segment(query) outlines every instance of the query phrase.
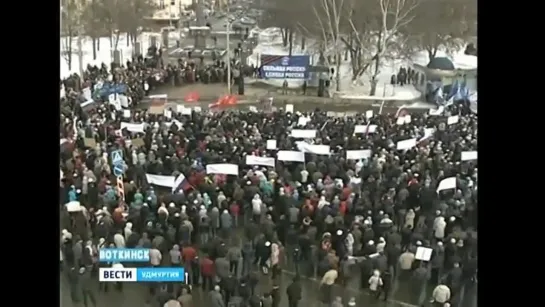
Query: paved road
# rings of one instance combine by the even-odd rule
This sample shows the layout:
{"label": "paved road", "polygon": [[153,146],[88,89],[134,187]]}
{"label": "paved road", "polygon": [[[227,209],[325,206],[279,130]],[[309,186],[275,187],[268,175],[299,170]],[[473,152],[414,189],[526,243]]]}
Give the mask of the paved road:
{"label": "paved road", "polygon": [[[150,307],[148,306],[160,307],[154,297],[150,297],[147,287],[143,284],[129,283],[124,283],[123,293],[112,289],[107,293],[98,291],[98,278],[94,289],[98,300],[97,306],[104,307]],[[393,307],[406,306],[413,306],[413,305],[391,300],[386,303],[382,301],[377,301],[366,292],[358,292],[336,286],[333,291],[335,296],[339,296],[343,297],[346,303],[351,297],[356,297],[359,306],[389,306]],[[320,305],[318,300],[319,286],[317,282],[307,279],[302,279],[304,306]],[[83,303],[74,304],[70,297],[69,286],[64,275],[61,273],[61,307],[70,307],[83,306]],[[284,272],[280,282],[282,297],[280,307],[287,307],[288,303],[285,293],[287,285],[291,282],[293,274]],[[200,288],[195,288],[196,290],[193,295],[195,306],[201,307],[209,306],[207,295]],[[272,284],[269,276],[262,275],[261,279],[257,288],[258,293],[263,293],[270,290]]]}
{"label": "paved road", "polygon": [[[228,93],[227,88],[225,84],[206,84],[196,83],[190,85],[179,87],[165,87],[158,90],[153,94],[167,94],[169,98],[170,103],[186,105],[187,106],[199,106],[205,110],[211,102],[215,102],[217,98]],[[303,111],[311,111],[317,108],[328,111],[341,112],[363,112],[372,108],[375,112],[379,112],[381,106],[380,102],[368,101],[361,104],[346,103],[338,104],[324,103],[331,100],[318,97],[306,96],[295,96],[298,101],[293,102],[296,110]],[[235,108],[240,109],[246,109],[251,105],[256,105],[257,97],[268,97],[270,92],[266,89],[253,87],[246,85],[245,92],[245,96],[241,97],[241,103]],[[184,97],[191,92],[195,92],[200,93],[202,102],[194,103],[189,104],[184,102]],[[285,107],[285,103],[278,101],[283,101],[288,99],[293,100],[294,96],[284,95],[279,95],[275,92],[272,96],[277,97],[277,102],[272,103],[277,107]],[[398,110],[400,103],[386,103],[383,108],[382,113],[394,113]],[[409,112],[425,112],[434,105],[429,104],[421,108],[411,108]],[[139,107],[144,109],[150,105],[144,100]]]}

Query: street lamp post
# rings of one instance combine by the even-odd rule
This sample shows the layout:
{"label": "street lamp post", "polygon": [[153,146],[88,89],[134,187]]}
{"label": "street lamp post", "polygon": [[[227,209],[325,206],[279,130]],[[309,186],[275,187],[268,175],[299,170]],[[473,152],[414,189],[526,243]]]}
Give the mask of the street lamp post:
{"label": "street lamp post", "polygon": [[227,86],[228,92],[230,95],[231,91],[231,62],[230,41],[230,31],[231,23],[229,20],[229,7],[227,4],[227,21],[226,32],[227,62]]}

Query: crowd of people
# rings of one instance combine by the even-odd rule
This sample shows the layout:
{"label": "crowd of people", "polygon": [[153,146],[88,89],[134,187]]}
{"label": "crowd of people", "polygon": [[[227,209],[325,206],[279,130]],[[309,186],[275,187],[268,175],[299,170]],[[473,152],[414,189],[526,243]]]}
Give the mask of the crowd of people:
{"label": "crowd of people", "polygon": [[[88,111],[73,103],[61,116],[60,194],[61,204],[61,268],[71,277],[72,299],[88,305],[96,302],[92,284],[97,282],[97,251],[105,247],[152,248],[150,264],[156,266],[184,266],[189,273],[189,287],[182,284],[167,284],[167,291],[157,291],[157,286],[149,286],[150,294],[158,300],[158,306],[193,306],[193,291],[207,291],[210,306],[279,306],[280,300],[287,300],[290,307],[303,306],[303,298],[319,294],[303,293],[301,278],[318,277],[320,281],[319,301],[331,306],[355,306],[356,298],[344,302],[331,293],[334,286],[363,288],[379,300],[389,300],[405,281],[409,281],[412,304],[460,307],[477,285],[477,158],[463,158],[464,153],[477,151],[477,117],[463,105],[451,105],[440,114],[360,114],[336,118],[321,110],[308,113],[279,111],[269,112],[248,112],[235,110],[178,112],[170,110],[161,115],[130,108],[119,111],[106,103]],[[121,149],[124,157],[123,193],[117,190],[119,177],[113,175],[111,151]],[[430,260],[419,260],[416,254],[419,246],[434,249]],[[260,292],[258,285],[264,274],[269,276],[269,290]],[[298,129],[314,130],[316,134],[300,138],[293,132]],[[455,186],[438,189],[444,179],[455,177]],[[281,269],[295,270],[295,278],[286,281]],[[416,138],[416,143],[398,150],[397,143]],[[65,203],[81,203],[80,210],[69,209]],[[280,293],[280,283],[290,283],[285,293]],[[160,178],[173,178],[171,184]],[[107,284],[99,288],[108,292]]]}

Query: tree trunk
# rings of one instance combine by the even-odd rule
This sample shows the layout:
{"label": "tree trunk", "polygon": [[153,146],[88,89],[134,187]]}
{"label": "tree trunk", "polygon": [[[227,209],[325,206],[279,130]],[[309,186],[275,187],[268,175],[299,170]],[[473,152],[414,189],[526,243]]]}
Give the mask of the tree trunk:
{"label": "tree trunk", "polygon": [[131,36],[129,32],[127,32],[126,37],[126,46],[129,47],[130,45],[131,40]]}
{"label": "tree trunk", "polygon": [[375,96],[378,83],[378,79],[377,79],[379,72],[380,58],[381,57],[377,56],[375,58],[375,65],[374,72],[372,77],[371,82],[370,96]]}
{"label": "tree trunk", "polygon": [[340,92],[341,88],[341,84],[340,72],[341,60],[341,56],[340,52],[337,52],[335,62],[336,60],[336,70],[335,74],[336,82],[336,91],[339,92]]}
{"label": "tree trunk", "polygon": [[436,56],[438,51],[438,47],[433,47],[431,48],[426,48],[428,54],[429,60],[430,63]]}
{"label": "tree trunk", "polygon": [[346,49],[345,50],[344,57],[344,61],[348,61],[348,56],[349,52],[348,48]]}
{"label": "tree trunk", "polygon": [[97,41],[96,36],[95,38],[93,34],[92,41],[93,56],[93,60],[96,60],[97,56]]}
{"label": "tree trunk", "polygon": [[96,41],[97,51],[100,51],[100,36]]}
{"label": "tree trunk", "polygon": [[283,47],[287,47],[289,42],[288,39],[288,33],[289,29],[286,28],[282,28],[281,31]]}
{"label": "tree trunk", "polygon": [[118,45],[120,37],[120,34],[122,33],[118,32],[117,32],[115,36],[115,43],[114,50],[117,50]]}
{"label": "tree trunk", "polygon": [[72,34],[70,30],[69,33],[69,35],[67,39],[68,43],[67,44],[67,48],[66,52],[67,58],[66,57],[69,71],[73,70],[72,69],[72,38],[73,32]]}
{"label": "tree trunk", "polygon": [[292,56],[293,50],[293,31],[291,30],[289,30],[289,36],[288,34],[289,40],[289,56]]}
{"label": "tree trunk", "polygon": [[112,49],[114,44],[113,43],[113,35],[112,37],[113,31],[110,30],[109,40],[110,44],[110,49]]}
{"label": "tree trunk", "polygon": [[301,48],[304,52],[306,45],[305,47],[306,43],[306,40],[304,36],[302,34],[301,37]]}

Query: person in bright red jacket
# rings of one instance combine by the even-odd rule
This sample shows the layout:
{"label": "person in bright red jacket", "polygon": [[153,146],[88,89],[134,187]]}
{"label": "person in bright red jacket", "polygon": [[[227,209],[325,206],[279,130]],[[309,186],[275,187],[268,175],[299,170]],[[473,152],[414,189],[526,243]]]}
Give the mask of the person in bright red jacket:
{"label": "person in bright red jacket", "polygon": [[208,255],[201,259],[200,264],[202,279],[202,289],[205,291],[211,291],[213,286],[213,280],[215,276],[215,267],[214,262],[210,259]]}
{"label": "person in bright red jacket", "polygon": [[238,218],[240,211],[240,207],[236,202],[232,202],[229,209],[230,209],[230,213],[233,218],[234,226],[234,227],[238,227]]}

